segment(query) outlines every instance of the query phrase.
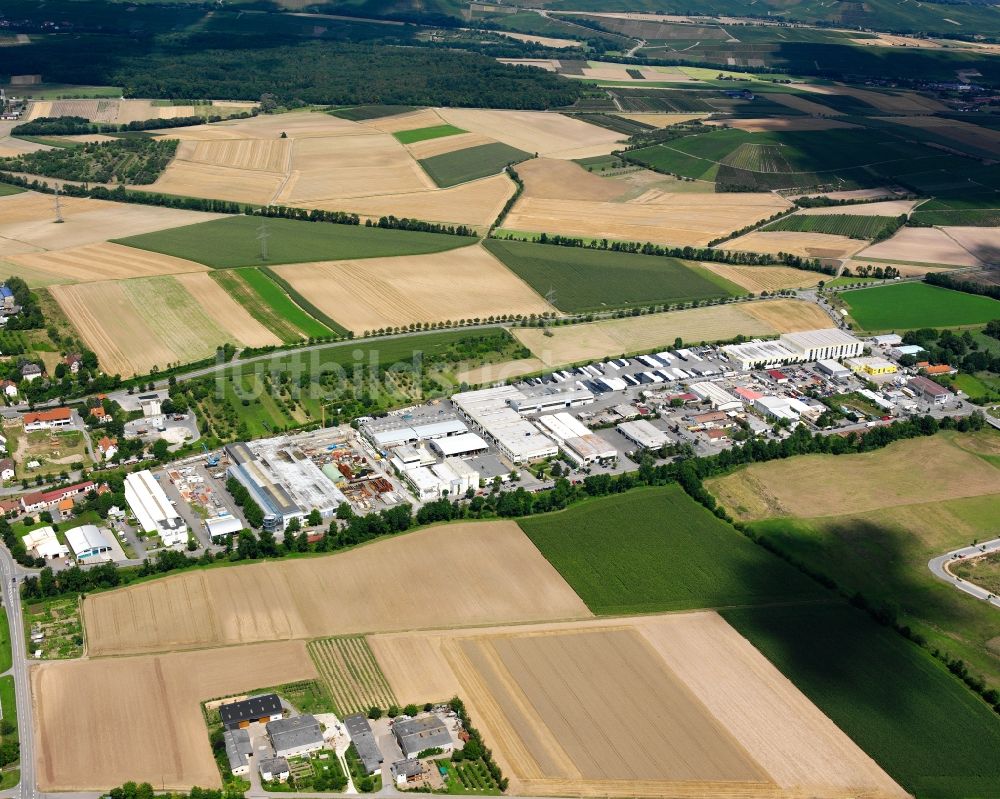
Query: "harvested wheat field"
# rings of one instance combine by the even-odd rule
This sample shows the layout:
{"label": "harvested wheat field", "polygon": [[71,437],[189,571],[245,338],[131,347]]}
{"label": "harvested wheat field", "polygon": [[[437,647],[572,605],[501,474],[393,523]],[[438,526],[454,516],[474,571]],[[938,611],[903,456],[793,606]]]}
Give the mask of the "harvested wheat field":
{"label": "harvested wheat field", "polygon": [[475,245],[436,254],[290,265],[275,267],[278,273],[324,312],[355,333],[424,322],[493,317],[505,314],[542,314],[556,310],[481,246]]}
{"label": "harvested wheat field", "polygon": [[698,194],[673,194],[650,189],[634,200],[622,203],[532,198],[526,196],[519,200],[504,222],[505,228],[523,231],[542,231],[573,236],[616,239],[664,244],[701,246],[734,230],[756,223],[789,206],[786,200],[770,193]]}
{"label": "harvested wheat field", "polygon": [[180,160],[218,165],[235,169],[284,173],[288,167],[293,141],[288,139],[225,139],[221,140],[183,141],[178,146],[175,158]]}
{"label": "harvested wheat field", "polygon": [[727,127],[752,132],[783,131],[821,131],[835,129],[857,128],[859,126],[832,118],[802,117],[772,117],[774,118],[709,120],[705,124],[713,126]]}
{"label": "harvested wheat field", "polygon": [[923,228],[903,227],[889,239],[868,247],[857,254],[857,259],[867,259],[910,262],[917,264],[925,264],[955,266],[982,266],[981,262],[972,253],[942,230],[935,228]]}
{"label": "harvested wheat field", "polygon": [[104,372],[126,376],[148,373],[155,365],[161,369],[172,363],[195,361],[211,356],[219,345],[232,341],[232,336],[214,321],[214,314],[208,311],[170,275],[121,281],[85,283],[50,287],[53,296],[88,346],[95,352]]}
{"label": "harvested wheat field", "polygon": [[823,116],[840,115],[845,113],[809,100],[799,95],[780,93],[768,94],[769,99],[793,109],[807,114]]}
{"label": "harvested wheat field", "polygon": [[217,123],[161,130],[155,133],[160,137],[182,140],[241,139],[280,139],[283,132],[290,139],[351,135],[370,131],[366,126],[324,113],[305,110],[272,115],[267,114],[245,119],[228,120]]}
{"label": "harvested wheat field", "polygon": [[389,133],[437,126],[446,122],[435,109],[425,108],[403,114],[399,114],[363,121],[362,125],[385,133]]}
{"label": "harvested wheat field", "polygon": [[[761,307],[777,301],[760,302],[691,309],[619,319],[605,320],[549,329],[550,337],[539,328],[513,328],[512,334],[548,367],[600,359],[621,354],[645,351],[672,343],[677,336],[689,343],[718,341],[732,338],[739,334],[749,336],[774,334],[778,332],[774,325],[761,320],[751,311],[761,312]],[[781,309],[777,309],[775,315],[781,317]],[[795,329],[814,329],[817,325],[806,328]]]}
{"label": "harvested wheat field", "polygon": [[528,795],[703,797],[843,796],[855,792],[871,797],[906,796],[894,782],[757,651],[714,612],[699,612],[488,629],[370,636],[369,643],[399,702],[419,703],[455,694],[461,696],[512,784],[510,792]]}
{"label": "harvested wheat field", "polygon": [[720,247],[732,251],[744,251],[775,254],[784,253],[811,258],[842,258],[856,253],[866,246],[866,242],[845,236],[810,232],[780,231],[755,231],[724,243]]}
{"label": "harvested wheat field", "polygon": [[250,315],[245,308],[233,299],[206,271],[175,275],[175,279],[198,303],[206,314],[220,325],[228,335],[228,340],[237,341],[248,347],[277,346],[281,344],[281,340]]}
{"label": "harvested wheat field", "polygon": [[513,182],[506,174],[500,174],[445,189],[343,199],[319,200],[308,203],[293,203],[289,204],[331,210],[343,210],[374,218],[389,214],[440,223],[463,224],[483,229],[488,228],[516,189]]}
{"label": "harvested wheat field", "polygon": [[539,44],[549,48],[560,49],[577,47],[581,44],[578,40],[542,36],[504,31],[494,31],[500,35],[521,41]]}
{"label": "harvested wheat field", "polygon": [[[911,91],[896,90],[892,92],[884,91],[876,91],[839,85],[800,84],[799,88],[807,92],[823,95],[845,95],[854,97],[873,106],[879,110],[891,113],[931,113],[948,110],[946,106],[936,100]],[[775,99],[788,97],[790,95],[774,95]]]}
{"label": "harvested wheat field", "polygon": [[236,695],[250,690],[318,677],[303,642],[282,642],[195,652],[105,660],[81,660],[43,663],[31,669],[38,785],[41,791],[105,790],[128,781],[149,782],[158,789],[221,788],[219,772],[212,754],[200,703],[210,699]]}
{"label": "harvested wheat field", "polygon": [[750,315],[775,329],[778,333],[784,333],[831,328],[831,319],[814,303],[792,299],[776,299],[762,302],[755,302],[747,305],[746,310]]}
{"label": "harvested wheat field", "polygon": [[[948,266],[935,266],[923,264],[909,264],[898,262],[893,262],[892,267],[899,271],[901,277],[908,277],[921,276],[931,272],[938,272],[951,270],[956,267]],[[846,274],[847,268],[854,272],[858,266],[878,266],[878,262],[857,257],[848,261],[845,264],[844,276],[849,278],[851,275]]]}
{"label": "harvested wheat field", "polygon": [[471,386],[493,384],[536,372],[542,372],[546,365],[536,358],[525,358],[516,360],[482,365],[456,372],[455,377],[457,383],[465,383]]}
{"label": "harvested wheat field", "polygon": [[527,152],[555,158],[571,159],[607,154],[618,147],[624,136],[609,130],[553,112],[521,111],[457,108],[437,109],[438,114],[444,121],[467,131],[479,133]]}
{"label": "harvested wheat field", "polygon": [[[83,608],[89,654],[96,656],[295,638],[307,638],[380,631],[588,617],[592,614],[514,522],[507,521],[442,525],[388,539],[331,556],[192,572],[86,598]],[[405,563],[422,579],[410,582],[406,592],[384,590],[380,580],[387,563]],[[267,603],[252,598],[267,595]]]}
{"label": "harvested wheat field", "polygon": [[23,245],[22,252],[34,250],[57,250],[221,218],[223,215],[72,197],[62,197],[60,201],[64,223],[54,224],[54,197],[33,192],[24,192],[0,198],[0,249],[5,255],[12,250],[8,246]]}
{"label": "harvested wheat field", "polygon": [[151,190],[163,193],[266,205],[271,202],[283,184],[286,176],[278,173],[244,170],[211,164],[174,159],[156,181],[147,187]]}
{"label": "harvested wheat field", "polygon": [[896,217],[907,214],[921,201],[917,200],[887,200],[885,201],[800,209],[796,214],[805,216],[812,215],[847,215]]}
{"label": "harvested wheat field", "polygon": [[24,268],[24,277],[30,284],[32,275],[47,275],[50,283],[67,283],[90,282],[186,273],[203,273],[211,270],[203,265],[183,259],[108,242],[102,242],[50,252],[15,255],[9,258],[10,262]]}
{"label": "harvested wheat field", "polygon": [[973,227],[949,226],[940,228],[945,234],[975,257],[985,263],[994,264],[1000,262],[1000,228],[994,227]]}
{"label": "harvested wheat field", "polygon": [[629,186],[622,182],[601,177],[588,171],[573,161],[544,157],[526,161],[517,166],[517,172],[524,184],[523,199],[536,199],[606,201],[619,200],[626,192]]}
{"label": "harvested wheat field", "polygon": [[701,266],[725,279],[737,284],[750,292],[757,293],[782,289],[812,287],[826,276],[820,273],[779,266],[738,266],[719,263],[702,263]]}
{"label": "harvested wheat field", "polygon": [[696,119],[702,119],[709,115],[705,113],[617,113],[613,115],[626,119],[645,124],[658,128],[662,128]]}
{"label": "harvested wheat field", "polygon": [[402,145],[390,134],[370,132],[361,135],[302,139],[294,142],[288,179],[274,201],[283,204],[313,204],[321,200],[393,194],[436,189],[435,185]]}
{"label": "harvested wheat field", "polygon": [[842,515],[846,510],[856,513],[900,506],[1000,493],[1000,470],[973,452],[961,448],[952,434],[896,442],[881,450],[844,456],[808,455],[789,461],[777,461],[753,465],[726,476],[709,481],[709,488],[723,506],[740,518],[753,519],[777,516],[817,517]]}

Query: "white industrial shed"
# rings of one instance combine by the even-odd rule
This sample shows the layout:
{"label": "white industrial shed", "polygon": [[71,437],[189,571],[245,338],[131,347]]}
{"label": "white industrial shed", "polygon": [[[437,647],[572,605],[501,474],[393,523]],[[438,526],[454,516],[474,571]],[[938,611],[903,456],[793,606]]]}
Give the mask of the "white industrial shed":
{"label": "white industrial shed", "polygon": [[540,426],[559,443],[565,453],[580,466],[602,460],[609,460],[618,456],[617,450],[609,443],[593,433],[583,424],[569,413],[563,412],[551,415],[539,417],[537,421]]}
{"label": "white industrial shed", "polygon": [[218,539],[224,539],[232,535],[239,533],[244,527],[241,521],[236,517],[228,514],[205,520],[205,525],[211,539],[215,541]]}
{"label": "white industrial shed", "polygon": [[523,463],[554,456],[559,452],[554,441],[540,431],[536,425],[520,416],[511,406],[510,401],[524,398],[524,393],[512,386],[502,386],[494,388],[463,392],[452,396],[453,403],[475,428],[483,432],[504,456],[514,463]]}
{"label": "white industrial shed", "polygon": [[861,355],[864,347],[863,342],[854,336],[838,328],[829,328],[816,330],[781,334],[780,342],[790,349],[800,353],[801,360],[810,361],[845,358]]}
{"label": "white industrial shed", "polygon": [[112,552],[116,545],[108,532],[91,524],[87,524],[67,530],[65,534],[67,542],[75,557],[79,560],[102,559],[112,559],[100,557]]}
{"label": "white industrial shed", "polygon": [[475,433],[463,433],[431,440],[429,445],[431,450],[443,457],[468,457],[483,453],[488,451],[488,443]]}
{"label": "white industrial shed", "polygon": [[625,421],[617,425],[618,432],[630,441],[638,446],[649,449],[656,449],[670,442],[670,438],[661,430],[645,420]]}
{"label": "white industrial shed", "polygon": [[142,470],[128,475],[125,480],[125,493],[126,499],[141,529],[148,534],[159,535],[164,546],[172,546],[186,543],[188,539],[188,527],[171,504],[162,488],[149,470]]}
{"label": "white industrial shed", "polygon": [[707,381],[694,382],[688,386],[689,390],[701,399],[709,401],[713,408],[720,411],[738,410],[743,407],[742,402],[736,397],[714,383]]}

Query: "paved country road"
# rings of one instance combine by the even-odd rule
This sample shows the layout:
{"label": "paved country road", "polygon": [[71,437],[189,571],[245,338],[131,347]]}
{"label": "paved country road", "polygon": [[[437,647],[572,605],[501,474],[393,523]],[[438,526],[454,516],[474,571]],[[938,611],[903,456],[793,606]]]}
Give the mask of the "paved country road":
{"label": "paved country road", "polygon": [[5,547],[0,546],[0,579],[3,601],[7,611],[13,659],[12,672],[14,678],[20,745],[20,767],[21,781],[19,787],[9,791],[5,795],[22,799],[37,799],[36,791],[33,716],[28,673],[28,664],[22,610],[19,595],[19,584],[12,581],[20,571]]}
{"label": "paved country road", "polygon": [[977,557],[988,553],[1000,551],[1000,537],[990,541],[954,550],[929,561],[928,566],[932,573],[940,579],[953,585],[960,590],[980,600],[985,601],[1000,609],[1000,597],[978,586],[952,574],[947,565],[957,559]]}

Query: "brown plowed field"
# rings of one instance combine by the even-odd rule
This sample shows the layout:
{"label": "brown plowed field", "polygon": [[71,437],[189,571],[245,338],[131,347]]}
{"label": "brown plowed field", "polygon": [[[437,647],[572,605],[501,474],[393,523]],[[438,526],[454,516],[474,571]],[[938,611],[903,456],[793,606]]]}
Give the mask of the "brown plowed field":
{"label": "brown plowed field", "polygon": [[221,788],[219,772],[213,757],[199,703],[256,689],[318,677],[303,642],[284,642],[183,653],[115,659],[52,662],[34,666],[31,671],[32,692],[35,709],[35,747],[39,790],[46,791],[106,790],[129,781],[150,782],[159,790],[186,790],[195,785],[207,788]]}
{"label": "brown plowed field", "polygon": [[[110,655],[292,638],[306,638],[365,632],[587,617],[592,614],[514,522],[487,522],[438,526],[326,557],[197,571],[86,598],[82,607],[90,655]],[[421,577],[407,582],[406,591],[386,590],[381,580],[387,563],[406,563],[408,571]]]}
{"label": "brown plowed field", "polygon": [[0,198],[0,252],[8,254],[10,244],[46,250],[57,250],[221,218],[223,215],[72,197],[61,197],[62,224],[54,224],[54,200],[52,196],[29,192],[25,192]]}
{"label": "brown plowed field", "polygon": [[826,276],[820,273],[796,269],[789,267],[757,266],[738,266],[719,263],[701,263],[703,267],[725,279],[730,281],[754,293],[790,288],[798,288],[814,286]]}
{"label": "brown plowed field", "polygon": [[65,283],[101,281],[184,273],[202,273],[211,271],[203,265],[183,259],[107,242],[50,252],[24,254],[9,257],[12,263],[23,266],[32,273],[50,274],[52,280]]}
{"label": "brown plowed field", "polygon": [[690,613],[473,630],[374,635],[368,640],[398,700],[420,703],[454,694],[461,695],[512,784],[511,792],[525,795],[775,797],[905,796],[904,792],[869,758],[743,638],[713,612]]}
{"label": "brown plowed field", "polygon": [[322,310],[355,333],[422,322],[430,322],[498,316],[507,313],[527,315],[555,311],[550,305],[481,246],[475,245],[437,254],[291,265],[277,268],[281,275]]}
{"label": "brown plowed field", "polygon": [[712,240],[771,216],[777,211],[788,207],[788,202],[773,194],[744,193],[724,194],[673,194],[651,189],[636,199],[624,203],[534,198],[526,196],[519,200],[504,222],[505,228],[523,231],[540,231],[575,236],[616,239],[677,245],[703,246]]}
{"label": "brown plowed field", "polygon": [[[958,446],[954,436],[937,436],[896,442],[878,451],[846,456],[811,455],[796,459],[794,463],[778,461],[755,465],[711,481],[710,489],[724,507],[741,518],[761,518],[775,516],[819,517],[862,512],[897,506],[1000,493],[1000,471],[977,455]],[[821,492],[814,489],[821,484],[825,487]]]}
{"label": "brown plowed field", "polygon": [[522,198],[565,200],[613,201],[622,197],[629,188],[626,184],[591,173],[578,164],[572,161],[550,158],[536,158],[517,165],[517,173],[524,183]]}
{"label": "brown plowed field", "polygon": [[728,250],[776,254],[785,253],[812,258],[841,258],[857,252],[866,246],[866,242],[839,235],[808,232],[782,231],[756,231],[719,245]]}
{"label": "brown plowed field", "polygon": [[244,307],[237,302],[206,272],[199,272],[175,275],[176,279],[201,306],[205,313],[212,318],[230,334],[234,340],[251,347],[276,346],[282,344],[281,340],[250,315]]}

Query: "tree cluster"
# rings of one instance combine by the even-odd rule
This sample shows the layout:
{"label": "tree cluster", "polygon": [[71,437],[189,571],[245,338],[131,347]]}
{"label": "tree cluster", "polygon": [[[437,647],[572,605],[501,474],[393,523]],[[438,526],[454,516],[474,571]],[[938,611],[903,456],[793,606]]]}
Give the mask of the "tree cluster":
{"label": "tree cluster", "polygon": [[256,108],[251,112],[246,112],[224,117],[220,115],[192,116],[165,118],[156,118],[125,123],[92,122],[83,117],[75,116],[51,117],[40,117],[16,126],[10,131],[13,136],[60,136],[65,135],[112,134],[183,127],[219,122],[225,119],[245,119],[256,115]]}
{"label": "tree cluster", "polygon": [[145,138],[129,138],[103,142],[92,142],[40,151],[0,159],[0,167],[18,172],[80,182],[132,184],[152,184],[160,175],[173,157],[177,146],[177,140]]}
{"label": "tree cluster", "polygon": [[984,296],[1000,300],[1000,285],[984,282],[964,280],[959,277],[950,276],[945,272],[930,272],[923,278],[926,283],[962,292]]}

